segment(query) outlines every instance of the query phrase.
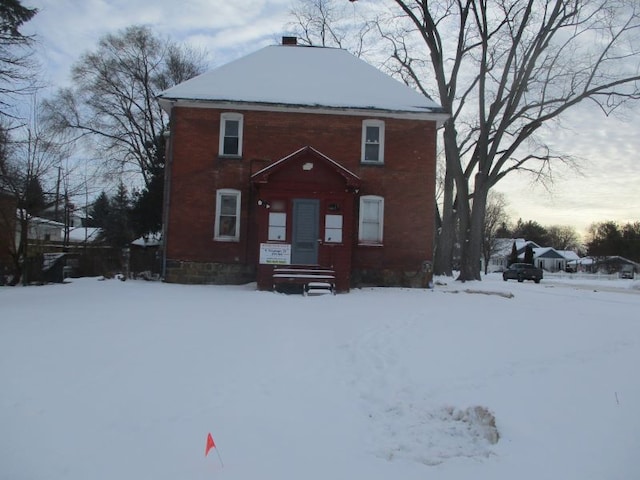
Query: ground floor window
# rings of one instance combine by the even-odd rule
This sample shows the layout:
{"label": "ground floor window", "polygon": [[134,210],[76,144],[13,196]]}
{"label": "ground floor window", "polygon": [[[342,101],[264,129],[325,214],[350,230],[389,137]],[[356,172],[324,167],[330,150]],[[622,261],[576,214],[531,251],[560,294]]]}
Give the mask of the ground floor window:
{"label": "ground floor window", "polygon": [[216,212],[214,236],[215,240],[224,241],[239,241],[239,226],[241,191],[233,189],[222,189],[217,191],[216,200]]}
{"label": "ground floor window", "polygon": [[383,229],[384,201],[383,197],[372,195],[368,195],[360,197],[359,232],[359,242],[366,244],[381,244],[383,240]]}

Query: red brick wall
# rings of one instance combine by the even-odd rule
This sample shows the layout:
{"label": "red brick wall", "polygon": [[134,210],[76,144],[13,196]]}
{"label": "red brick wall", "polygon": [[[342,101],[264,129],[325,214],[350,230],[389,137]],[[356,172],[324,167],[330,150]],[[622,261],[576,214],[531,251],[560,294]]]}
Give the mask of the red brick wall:
{"label": "red brick wall", "polygon": [[[419,269],[423,261],[432,259],[435,200],[435,163],[436,139],[435,122],[385,118],[385,150],[384,165],[362,165],[360,161],[362,121],[368,117],[301,113],[239,112],[244,114],[243,155],[242,160],[218,158],[219,115],[227,110],[176,107],[172,113],[172,146],[173,156],[167,246],[168,259],[243,264],[256,255],[248,249],[256,249],[255,238],[247,245],[248,231],[255,229],[247,207],[255,202],[250,193],[250,174],[308,144],[342,165],[362,179],[361,195],[379,195],[385,198],[384,247],[354,247],[353,268],[384,268],[410,271]],[[237,243],[213,241],[216,190],[220,188],[235,188],[242,191],[241,241]],[[357,213],[354,217],[354,242],[357,242]]]}

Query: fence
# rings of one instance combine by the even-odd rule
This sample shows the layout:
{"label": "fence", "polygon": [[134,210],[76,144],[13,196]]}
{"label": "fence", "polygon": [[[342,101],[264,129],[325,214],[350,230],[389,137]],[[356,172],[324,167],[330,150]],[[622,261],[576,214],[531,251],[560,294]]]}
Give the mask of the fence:
{"label": "fence", "polygon": [[580,272],[576,273],[558,272],[548,272],[544,271],[544,278],[570,279],[575,280],[617,280],[621,277],[619,273],[606,274],[602,273],[590,273]]}

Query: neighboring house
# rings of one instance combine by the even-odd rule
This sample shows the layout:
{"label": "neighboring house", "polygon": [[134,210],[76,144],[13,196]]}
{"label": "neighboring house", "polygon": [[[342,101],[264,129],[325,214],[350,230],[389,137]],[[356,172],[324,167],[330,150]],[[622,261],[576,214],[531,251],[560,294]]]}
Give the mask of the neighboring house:
{"label": "neighboring house", "polygon": [[575,262],[579,257],[574,251],[560,251],[550,247],[542,247],[532,241],[528,241],[524,239],[496,239],[496,252],[490,259],[487,272],[500,272],[507,268],[514,244],[515,242],[519,262],[524,261],[527,246],[531,246],[533,251],[533,262],[535,266],[549,272],[564,271],[569,262]]}
{"label": "neighboring house", "polygon": [[101,231],[101,229],[97,227],[87,227],[77,226],[69,229],[69,237],[68,239],[69,243],[73,245],[90,244],[99,242],[99,238]]}
{"label": "neighboring house", "polygon": [[171,128],[167,150],[164,270],[165,281],[187,283],[239,283],[257,280],[259,289],[272,289],[274,265],[303,265],[335,270],[337,290],[345,291],[354,285],[425,285],[430,279],[434,234],[436,129],[448,117],[436,103],[341,49],[295,46],[295,39],[285,38],[290,45],[270,46],[162,92],[158,101],[169,114]]}
{"label": "neighboring house", "polygon": [[[69,236],[65,244],[65,224],[45,218],[33,216],[28,218],[28,233],[27,238],[30,245],[36,245],[55,250],[61,248],[66,245],[77,245],[85,243],[92,243],[96,242],[100,232],[100,228],[84,227],[73,227],[69,228]],[[16,246],[20,241],[20,222],[16,220]]]}
{"label": "neighboring house", "polygon": [[558,250],[558,252],[564,257],[566,261],[565,266],[565,271],[570,272],[577,272],[577,264],[580,260],[580,257],[577,252],[569,250]]}
{"label": "neighboring house", "polygon": [[[35,216],[28,219],[28,229],[27,238],[29,242],[46,243],[52,242],[57,243],[62,242],[63,238],[63,232],[65,227],[64,223],[62,223],[44,218]],[[20,223],[17,221],[16,236],[16,245],[19,244],[20,238]]]}
{"label": "neighboring house", "polygon": [[[515,243],[518,256],[518,261],[523,261],[527,245],[531,245],[532,249],[541,248],[535,242],[526,240],[521,238],[516,239],[508,238],[497,238],[495,241],[494,253],[489,259],[487,271],[488,273],[504,271],[508,266],[514,243]],[[482,263],[482,268],[484,271],[484,263]],[[485,262],[483,258],[481,262]]]}
{"label": "neighboring house", "polygon": [[619,273],[623,271],[630,271],[634,273],[640,273],[640,264],[624,257],[620,256],[609,256],[603,257],[593,258],[593,262],[591,266],[590,271],[594,273],[601,273],[608,274]]}
{"label": "neighboring house", "polygon": [[594,260],[590,257],[584,257],[572,260],[567,262],[567,265],[571,271],[576,272],[584,273],[585,272],[591,272],[593,268]]}
{"label": "neighboring house", "polygon": [[[514,239],[496,238],[493,243],[491,251],[493,252],[490,257],[488,262],[487,271],[489,273],[504,271],[508,266],[508,260],[512,250]],[[481,269],[484,271],[485,258],[484,255],[481,259]]]}
{"label": "neighboring house", "polygon": [[546,271],[550,272],[565,271],[567,264],[567,258],[558,251],[551,247],[540,247],[538,248],[533,248],[534,257],[534,265]]}
{"label": "neighboring house", "polygon": [[50,205],[39,213],[39,216],[52,220],[68,224],[69,227],[81,227],[86,224],[87,215],[85,214],[86,209],[82,208],[76,209],[75,205],[70,203],[65,203],[63,199],[58,205]]}

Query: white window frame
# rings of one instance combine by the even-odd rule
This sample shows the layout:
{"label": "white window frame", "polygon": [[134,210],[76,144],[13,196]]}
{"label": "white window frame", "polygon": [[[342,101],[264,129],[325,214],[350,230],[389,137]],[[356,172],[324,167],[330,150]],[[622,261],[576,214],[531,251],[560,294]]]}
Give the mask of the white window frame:
{"label": "white window frame", "polygon": [[326,214],[325,217],[325,243],[343,243],[343,215],[339,214]]}
{"label": "white window frame", "polygon": [[[365,195],[360,197],[359,222],[358,240],[360,244],[379,245],[383,244],[384,216],[384,198],[376,195]],[[369,202],[375,202],[379,204],[378,213],[378,230],[376,239],[367,239],[363,238],[365,220],[364,218],[365,204]]]}
{"label": "white window frame", "polygon": [[286,212],[269,212],[268,219],[268,241],[279,241],[283,242],[286,241],[286,232],[287,216]]}
{"label": "white window frame", "polygon": [[[385,121],[374,119],[368,119],[363,121],[362,126],[361,153],[361,162],[371,164],[384,164],[385,125]],[[366,147],[368,144],[366,136],[367,127],[377,127],[379,131],[378,152],[378,160],[366,160]]]}
{"label": "white window frame", "polygon": [[[237,158],[242,156],[243,136],[243,115],[239,113],[229,112],[221,113],[220,123],[219,142],[219,157]],[[226,125],[227,121],[238,121],[238,149],[237,153],[224,153],[224,144],[226,129]]]}
{"label": "white window frame", "polygon": [[[215,215],[214,238],[217,241],[238,242],[240,237],[240,222],[241,200],[241,192],[236,189],[219,189],[216,193],[216,208]],[[235,235],[220,235],[222,196],[236,196],[236,210],[235,214],[236,218],[236,222]]]}

